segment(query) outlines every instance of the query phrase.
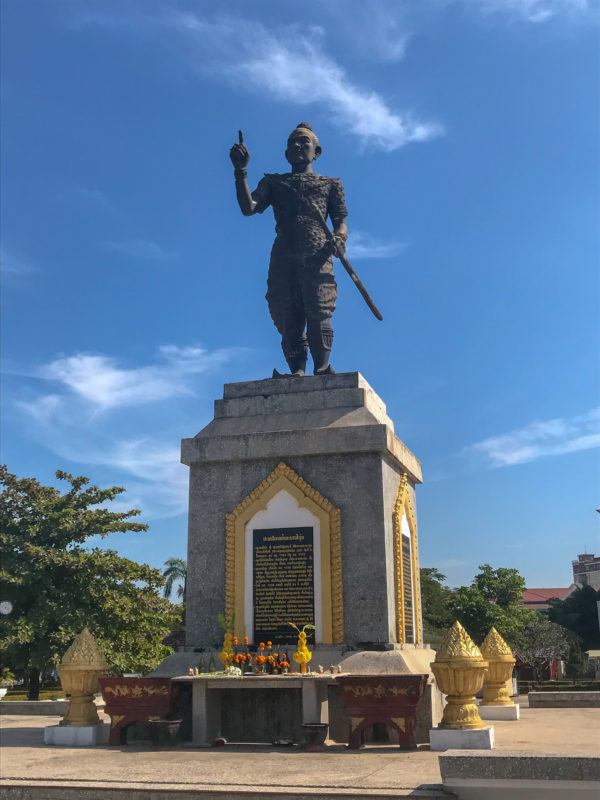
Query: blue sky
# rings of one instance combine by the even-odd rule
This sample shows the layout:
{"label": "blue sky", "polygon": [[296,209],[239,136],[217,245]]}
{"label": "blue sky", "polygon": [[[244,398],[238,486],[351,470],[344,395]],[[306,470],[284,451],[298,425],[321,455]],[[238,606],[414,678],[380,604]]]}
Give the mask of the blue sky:
{"label": "blue sky", "polygon": [[421,563],[441,569],[452,585],[470,581],[480,563],[518,567],[530,586],[568,586],[571,560],[586,549],[600,553],[598,493],[600,430],[598,348],[599,257],[598,5],[596,0],[314,0],[303,3],[111,2],[56,0],[6,0],[2,5],[2,61],[3,459],[12,471],[50,483],[57,468],[128,488],[117,508],[140,507],[150,533],[112,536],[105,544],[155,566],[186,553],[187,469],[178,463],[180,441],[207,425],[223,383],[267,377],[284,363],[263,296],[273,224],[271,212],[246,220],[237,209],[228,150],[242,127],[251,155],[249,178],[254,186],[265,172],[285,171],[285,138],[300,119],[311,121],[324,149],[316,171],[343,178],[350,215],[348,255],[384,314],[383,324],[374,319],[340,267],[332,363],[338,371],[360,371],[386,402],[398,435],[423,463],[425,484],[417,489]]}

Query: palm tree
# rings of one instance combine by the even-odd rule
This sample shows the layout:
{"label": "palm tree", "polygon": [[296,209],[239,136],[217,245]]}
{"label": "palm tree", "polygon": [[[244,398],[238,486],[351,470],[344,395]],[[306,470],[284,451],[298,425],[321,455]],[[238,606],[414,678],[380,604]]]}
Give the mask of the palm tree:
{"label": "palm tree", "polygon": [[165,567],[163,574],[166,580],[163,590],[163,595],[166,599],[170,599],[174,585],[178,582],[177,593],[177,597],[182,599],[182,601],[185,605],[186,593],[187,565],[187,561],[179,558],[170,558],[165,563]]}

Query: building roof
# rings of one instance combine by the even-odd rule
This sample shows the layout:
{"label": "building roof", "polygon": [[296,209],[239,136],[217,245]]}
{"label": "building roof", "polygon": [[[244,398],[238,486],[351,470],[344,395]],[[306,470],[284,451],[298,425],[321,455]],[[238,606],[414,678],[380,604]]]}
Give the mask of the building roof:
{"label": "building roof", "polygon": [[547,602],[549,599],[554,598],[563,599],[568,592],[570,587],[564,587],[560,588],[539,588],[525,589],[523,593],[522,600],[524,602]]}
{"label": "building roof", "polygon": [[562,587],[558,588],[539,588],[525,589],[521,599],[520,604],[532,608],[543,609],[548,607],[548,601],[552,598],[557,598],[562,600],[569,593],[570,587]]}

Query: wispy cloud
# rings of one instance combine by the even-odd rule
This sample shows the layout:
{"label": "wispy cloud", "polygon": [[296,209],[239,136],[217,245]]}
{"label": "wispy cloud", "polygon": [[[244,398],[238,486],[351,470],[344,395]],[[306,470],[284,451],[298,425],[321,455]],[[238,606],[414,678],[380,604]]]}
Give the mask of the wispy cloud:
{"label": "wispy cloud", "polygon": [[[61,458],[77,463],[107,468],[111,482],[126,485],[127,495],[120,501],[123,508],[142,507],[146,518],[170,516],[185,511],[187,500],[187,469],[180,464],[178,443],[182,433],[203,426],[203,413],[199,415],[195,398],[205,390],[209,374],[244,350],[238,349],[209,351],[197,346],[182,347],[167,345],[160,348],[152,363],[128,368],[107,355],[78,353],[58,358],[34,371],[37,387],[40,379],[52,385],[52,391],[41,392],[32,398],[13,400],[18,412],[27,416],[27,422],[23,426],[36,440]],[[30,387],[32,372],[26,375],[22,372],[11,373],[27,380]],[[162,421],[157,432],[156,420]],[[185,398],[193,398],[186,406]]]}
{"label": "wispy cloud", "polygon": [[58,200],[79,206],[90,206],[107,213],[114,215],[118,212],[112,202],[106,194],[98,188],[69,183],[63,186],[58,193]]}
{"label": "wispy cloud", "polygon": [[28,260],[11,250],[10,251],[3,248],[0,252],[0,266],[2,273],[6,276],[23,276],[38,271],[38,267]]}
{"label": "wispy cloud", "polygon": [[[119,366],[116,359],[103,355],[81,353],[56,359],[41,368],[38,372],[38,376],[59,384],[63,392],[71,393],[100,410],[129,406],[142,405],[193,393],[191,378],[208,372],[219,366],[232,357],[234,350],[224,349],[210,352],[200,347],[180,347],[169,345],[160,347],[155,364],[130,368]],[[54,392],[40,397],[32,403],[25,403],[21,405],[40,421],[44,414],[54,415],[61,410],[61,395]]]}
{"label": "wispy cloud", "polygon": [[360,231],[354,230],[349,233],[347,245],[348,255],[352,260],[369,259],[384,259],[391,258],[402,252],[405,248],[406,244],[402,242],[382,242],[366,233]]}
{"label": "wispy cloud", "polygon": [[81,461],[83,456],[86,463],[105,466],[131,477],[135,480],[127,482],[127,495],[123,501],[128,508],[134,505],[142,506],[146,515],[155,517],[168,516],[183,513],[187,510],[188,498],[188,469],[180,463],[180,448],[164,442],[142,438],[114,442],[105,449],[88,452],[75,451],[70,453],[71,460]]}
{"label": "wispy cloud", "polygon": [[[221,16],[211,17],[171,9],[158,16],[140,15],[136,22],[131,15],[108,16],[84,13],[82,23],[122,29],[131,34],[159,36],[162,44],[169,33],[179,38],[178,52],[187,53],[187,63],[198,75],[229,83],[237,90],[257,92],[274,100],[304,107],[319,107],[325,110],[337,126],[354,134],[364,146],[385,151],[393,151],[410,143],[426,141],[443,133],[442,126],[435,122],[421,119],[409,110],[397,111],[376,91],[353,82],[342,65],[325,53],[321,43],[325,33],[321,27],[296,25],[275,29],[253,20]],[[398,42],[395,58],[400,58],[401,48]]]}
{"label": "wispy cloud", "polygon": [[467,448],[467,452],[475,453],[484,455],[492,466],[510,466],[533,461],[543,457],[560,455],[600,447],[600,407],[580,415],[569,418],[558,418],[545,421],[535,421],[524,427],[503,435],[488,438]]}
{"label": "wispy cloud", "polygon": [[461,0],[464,4],[478,7],[481,11],[491,14],[501,14],[513,18],[517,18],[533,23],[541,23],[555,17],[579,18],[583,15],[588,15],[592,10],[596,0],[543,0]]}
{"label": "wispy cloud", "polygon": [[175,257],[176,253],[167,250],[151,240],[133,239],[120,241],[109,240],[102,243],[102,246],[108,251],[139,260],[162,261],[168,260]]}

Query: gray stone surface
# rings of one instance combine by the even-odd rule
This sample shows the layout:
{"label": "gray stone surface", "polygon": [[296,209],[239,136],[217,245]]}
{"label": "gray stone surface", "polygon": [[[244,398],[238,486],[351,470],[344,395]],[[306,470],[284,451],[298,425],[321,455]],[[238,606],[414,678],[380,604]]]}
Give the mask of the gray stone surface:
{"label": "gray stone surface", "polygon": [[125,800],[201,800],[262,800],[266,797],[271,800],[361,800],[367,797],[371,800],[397,800],[402,797],[414,800],[451,800],[457,796],[433,785],[422,789],[406,789],[386,788],[376,790],[350,786],[342,788],[310,788],[302,789],[291,785],[284,788],[241,786],[235,783],[225,788],[217,783],[207,788],[205,784],[192,788],[179,784],[162,785],[158,788],[141,784],[121,783],[117,785],[109,785],[104,782],[94,786],[76,786],[27,780],[19,782],[7,781],[0,785],[0,800]]}
{"label": "gray stone surface", "polygon": [[493,726],[486,726],[478,729],[458,729],[454,730],[450,729],[436,728],[430,730],[430,747],[432,751],[463,750],[491,750],[494,746],[495,739]]}
{"label": "gray stone surface", "polygon": [[68,705],[68,700],[62,699],[54,701],[50,700],[32,701],[4,701],[0,703],[0,714],[7,715],[42,715],[40,716],[53,715],[64,716]]}
{"label": "gray stone surface", "polygon": [[572,755],[548,755],[518,750],[520,751],[497,751],[492,754],[475,751],[456,753],[450,752],[439,755],[440,770],[443,779],[454,778],[526,779],[531,780],[573,780],[600,781],[600,757],[583,757]]}
{"label": "gray stone surface", "polygon": [[575,691],[571,692],[563,691],[533,691],[528,693],[529,704],[530,708],[600,708],[600,691]]}
{"label": "gray stone surface", "polygon": [[190,466],[190,484],[186,646],[196,648],[219,647],[223,636],[215,617],[225,609],[225,517],[283,461],[342,512],[342,572],[344,603],[344,643],[354,646],[395,641],[392,511],[401,474],[408,473],[411,503],[416,514],[414,484],[422,481],[420,463],[395,435],[382,401],[358,372],[335,375],[300,379],[269,380],[225,385],[223,401],[217,401],[215,419],[194,438],[182,440],[182,462]]}
{"label": "gray stone surface", "polygon": [[374,421],[393,428],[393,423],[387,415],[385,406],[373,391],[362,388],[348,388],[346,389],[330,389],[326,392],[318,391],[307,393],[276,394],[268,395],[262,394],[246,397],[219,400],[215,401],[215,423],[211,423],[210,430],[226,426],[221,420],[232,418],[248,418],[256,416],[278,416],[278,425],[283,425],[288,414],[299,414],[292,428],[303,427],[310,427],[311,418],[308,414],[322,415],[321,419],[329,421],[342,420],[344,424],[368,424]]}
{"label": "gray stone surface", "polygon": [[342,658],[341,665],[343,671],[352,674],[404,674],[427,673],[431,675],[430,663],[435,659],[435,652],[427,645],[414,645],[406,644],[394,649],[383,651],[369,651],[349,652]]}
{"label": "gray stone surface", "polygon": [[[267,797],[271,800],[340,797],[415,797],[424,784],[442,784],[439,768],[440,755],[421,746],[418,751],[401,753],[394,747],[368,747],[359,751],[350,751],[343,745],[333,745],[323,753],[300,753],[294,748],[232,745],[217,749],[179,747],[174,749],[152,748],[149,742],[132,742],[125,747],[71,748],[43,746],[43,728],[58,721],[57,717],[30,717],[2,716],[1,798],[43,800],[105,800],[108,796],[125,800],[175,800],[179,793],[194,799]],[[529,709],[524,705],[520,722],[495,722],[496,748],[479,757],[494,757],[505,752],[513,755],[570,755],[597,758],[600,751],[600,709]],[[556,789],[552,797],[561,800],[583,799],[585,794],[558,793],[564,783],[540,780],[539,785]],[[507,792],[496,794],[495,800],[533,799],[527,794],[516,795],[512,786]],[[570,790],[573,785],[594,787],[593,780],[570,782]]]}
{"label": "gray stone surface", "polygon": [[518,720],[520,716],[520,707],[517,703],[512,705],[479,705],[478,710],[482,720]]}
{"label": "gray stone surface", "polygon": [[395,435],[393,423],[387,414],[385,405],[359,372],[335,375],[298,379],[265,380],[224,385],[224,399],[215,401],[215,419],[193,438],[182,440],[182,461],[186,464],[273,457],[282,452],[300,455],[344,452],[383,451],[410,473],[414,481],[422,482],[421,464]]}

